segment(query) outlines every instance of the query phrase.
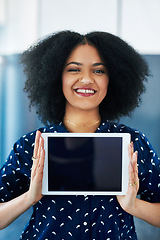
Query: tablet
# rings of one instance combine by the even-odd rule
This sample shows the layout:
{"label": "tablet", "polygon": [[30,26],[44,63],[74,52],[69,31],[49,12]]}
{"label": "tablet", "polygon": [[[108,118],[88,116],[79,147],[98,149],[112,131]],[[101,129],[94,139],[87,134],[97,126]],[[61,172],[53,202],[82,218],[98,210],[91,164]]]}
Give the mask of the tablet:
{"label": "tablet", "polygon": [[126,194],[128,187],[128,166],[129,162],[128,151],[128,146],[130,142],[130,133],[43,133],[42,136],[44,138],[45,158],[43,178],[42,194],[47,195],[122,195]]}

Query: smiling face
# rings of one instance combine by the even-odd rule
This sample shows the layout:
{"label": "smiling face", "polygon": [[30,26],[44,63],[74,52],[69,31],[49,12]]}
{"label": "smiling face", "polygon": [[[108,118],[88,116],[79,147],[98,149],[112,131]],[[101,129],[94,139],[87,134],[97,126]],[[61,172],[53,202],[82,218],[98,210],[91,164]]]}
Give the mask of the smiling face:
{"label": "smiling face", "polygon": [[73,110],[77,109],[82,110],[99,110],[99,105],[107,94],[107,90],[109,81],[107,70],[96,48],[87,44],[83,45],[78,45],[71,53],[66,63],[62,74],[62,78],[63,92],[66,99],[66,107]]}

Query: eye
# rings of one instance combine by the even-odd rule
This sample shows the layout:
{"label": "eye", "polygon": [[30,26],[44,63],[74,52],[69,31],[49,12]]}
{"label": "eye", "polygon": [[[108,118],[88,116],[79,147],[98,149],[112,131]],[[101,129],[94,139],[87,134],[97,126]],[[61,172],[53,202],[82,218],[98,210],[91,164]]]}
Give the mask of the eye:
{"label": "eye", "polygon": [[105,71],[101,69],[96,69],[98,70],[94,70],[93,73],[101,74],[105,74]]}
{"label": "eye", "polygon": [[76,72],[74,73],[79,72],[80,72],[80,70],[75,68],[71,68],[66,71],[71,72]]}

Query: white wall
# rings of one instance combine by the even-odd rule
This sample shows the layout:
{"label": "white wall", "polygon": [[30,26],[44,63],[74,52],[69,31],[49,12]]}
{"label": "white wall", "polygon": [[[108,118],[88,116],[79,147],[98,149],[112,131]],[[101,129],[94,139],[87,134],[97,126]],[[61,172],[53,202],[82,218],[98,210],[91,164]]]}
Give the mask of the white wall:
{"label": "white wall", "polygon": [[159,15],[160,4],[160,0],[83,0],[79,1],[71,0],[6,0],[0,0],[0,16],[1,14],[0,23],[0,54],[8,54],[21,52],[37,40],[37,39],[55,31],[67,29],[78,31],[83,33],[96,30],[107,31],[112,33],[118,35],[128,42],[139,51],[146,54],[160,54],[160,13]]}
{"label": "white wall", "polygon": [[0,54],[7,54],[18,53],[22,51],[31,44],[37,39],[37,12],[38,0],[0,0],[0,5],[1,7],[1,3],[5,3],[3,15],[4,15],[3,20],[0,26]]}
{"label": "white wall", "polygon": [[122,26],[121,37],[125,40],[126,40],[138,50],[142,53],[147,54],[160,54],[160,1],[158,0],[122,0]]}
{"label": "white wall", "polygon": [[112,32],[112,33],[116,34],[116,27],[117,4],[117,0],[96,0],[98,1],[90,0],[83,0],[79,1],[71,0],[66,1],[62,0],[57,1],[47,0],[42,0],[41,29],[41,36],[50,33],[48,32],[53,32],[53,28],[55,31],[60,30],[69,29],[81,32],[81,33],[85,33],[89,31],[99,30]]}

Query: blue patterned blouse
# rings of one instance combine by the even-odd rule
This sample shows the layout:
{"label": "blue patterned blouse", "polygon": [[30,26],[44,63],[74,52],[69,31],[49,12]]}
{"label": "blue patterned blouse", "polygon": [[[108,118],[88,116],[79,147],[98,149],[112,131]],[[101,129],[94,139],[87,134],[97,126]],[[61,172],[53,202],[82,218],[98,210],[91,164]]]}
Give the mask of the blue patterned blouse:
{"label": "blue patterned blouse", "polygon": [[[33,213],[30,220],[19,239],[31,240],[35,239],[44,240],[76,240],[92,240],[96,239],[119,240],[137,239],[132,215],[129,214],[122,209],[117,201],[116,196],[86,196],[44,196],[33,208]],[[157,156],[151,145],[145,136],[139,132],[124,125],[106,121],[108,122],[102,122],[96,132],[104,133],[108,132],[115,133],[121,132],[130,133],[135,148],[138,152],[138,159],[140,186],[139,192],[141,199],[152,202],[160,202],[160,160]],[[10,200],[27,191],[29,187],[32,163],[31,158],[33,154],[35,136],[36,130],[22,137],[15,143],[11,152],[6,162],[0,171],[0,201],[5,202]],[[41,128],[40,132],[67,132],[67,131],[61,122],[59,125],[55,125],[47,128]]]}

